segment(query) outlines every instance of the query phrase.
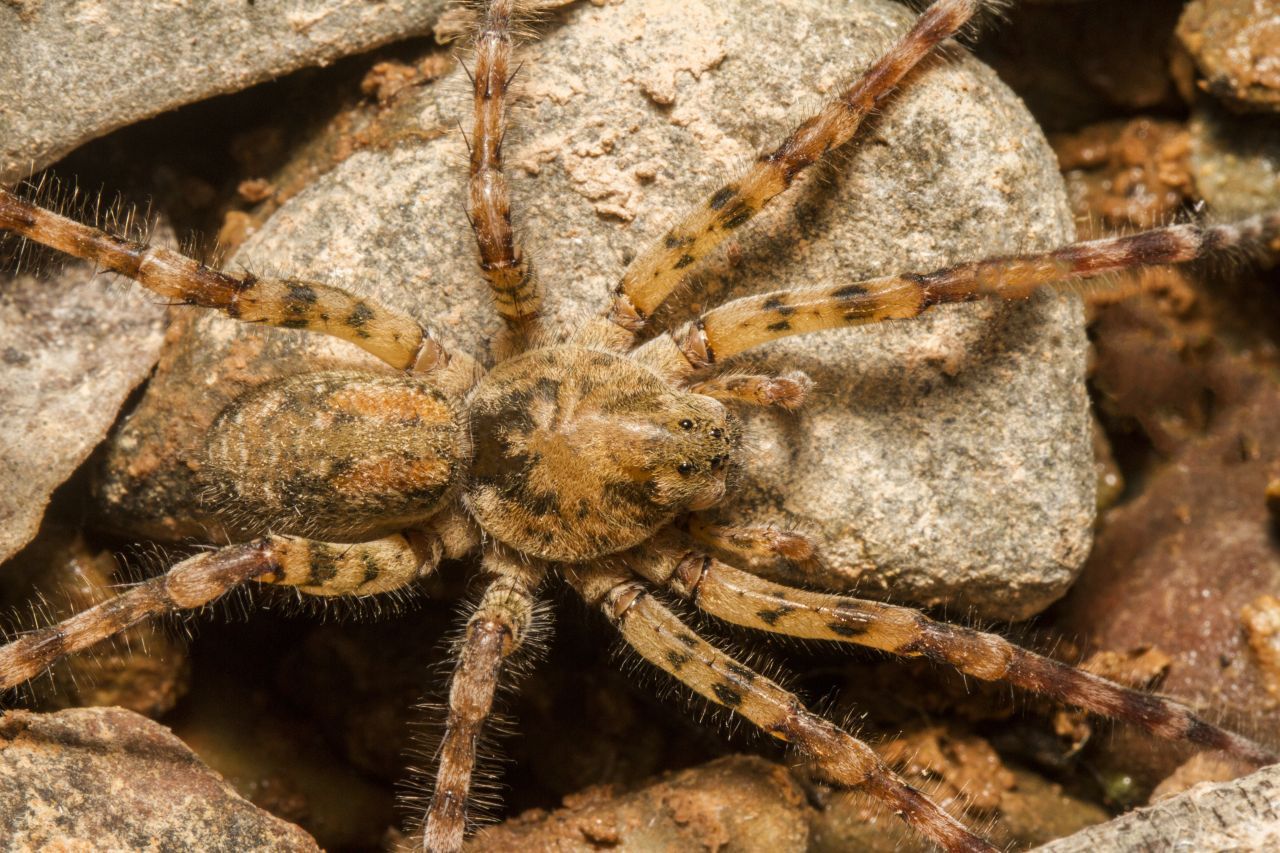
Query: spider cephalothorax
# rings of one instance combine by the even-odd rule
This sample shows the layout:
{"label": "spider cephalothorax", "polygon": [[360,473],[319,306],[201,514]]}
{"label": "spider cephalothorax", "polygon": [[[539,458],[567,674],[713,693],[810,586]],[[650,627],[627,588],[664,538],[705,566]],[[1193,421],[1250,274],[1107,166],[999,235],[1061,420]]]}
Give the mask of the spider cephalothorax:
{"label": "spider cephalothorax", "polygon": [[644,365],[617,355],[583,347],[561,346],[534,350],[500,364],[483,379],[469,398],[470,425],[477,446],[465,501],[482,527],[496,538],[525,553],[546,559],[575,562],[617,552],[641,543],[680,512],[708,508],[724,497],[726,476],[739,441],[737,421],[717,400],[672,387]]}
{"label": "spider cephalothorax", "polygon": [[861,788],[924,835],[950,850],[992,848],[894,772],[865,743],[806,708],[798,697],[693,632],[654,592],[677,596],[712,617],[754,630],[857,645],[952,666],[975,679],[1004,682],[1180,740],[1262,764],[1275,759],[1268,749],[1206,722],[1178,702],[1129,689],[1010,644],[1001,637],[936,621],[911,608],[775,584],[742,569],[758,558],[801,559],[816,547],[798,534],[761,527],[728,527],[698,513],[721,502],[739,449],[740,430],[729,406],[796,408],[810,386],[803,374],[715,375],[725,360],[767,342],[811,332],[913,317],[942,304],[981,299],[1019,299],[1044,286],[1145,265],[1191,261],[1212,250],[1280,243],[1280,212],[1213,227],[1180,225],[1018,257],[996,257],[935,270],[745,296],[708,311],[680,329],[649,336],[651,319],[697,264],[833,149],[845,144],[909,73],[980,11],[981,0],[937,0],[884,56],[736,180],[711,193],[633,261],[599,311],[553,346],[543,324],[542,291],[516,240],[501,159],[513,44],[511,0],[487,2],[475,46],[469,206],[484,275],[507,330],[503,357],[486,372],[408,317],[330,285],[214,271],[175,252],[105,234],[0,189],[0,227],[129,277],[169,299],[221,310],[234,319],[331,335],[355,344],[385,362],[384,372],[333,370],[299,374],[245,393],[220,414],[206,435],[202,477],[217,501],[254,520],[265,536],[192,556],[165,573],[56,625],[40,628],[0,648],[0,688],[18,685],[67,654],[80,651],[149,617],[196,609],[244,583],[282,584],[312,595],[364,596],[408,589],[446,558],[475,557],[484,589],[460,639],[434,788],[418,844],[423,850],[457,850],[463,842],[477,744],[501,678],[538,621],[537,595],[544,582],[559,578],[612,623],[628,647],[708,701],[728,709],[800,752],[818,777],[834,785]]}

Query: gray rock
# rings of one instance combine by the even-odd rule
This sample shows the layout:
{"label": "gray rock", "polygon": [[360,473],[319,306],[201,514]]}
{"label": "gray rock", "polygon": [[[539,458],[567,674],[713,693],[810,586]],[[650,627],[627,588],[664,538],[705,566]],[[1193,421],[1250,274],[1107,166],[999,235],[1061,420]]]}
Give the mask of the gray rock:
{"label": "gray rock", "polygon": [[1280,848],[1280,764],[1230,782],[1201,784],[1181,794],[1037,848],[1040,853],[1109,853],[1113,851],[1191,850],[1205,853],[1220,851],[1259,851]]}
{"label": "gray rock", "polygon": [[166,728],[120,708],[85,708],[45,715],[13,710],[0,717],[0,832],[6,850],[119,850],[314,851],[320,849],[306,832],[257,808],[243,799]]}
{"label": "gray rock", "polygon": [[[806,369],[818,383],[812,402],[800,415],[756,414],[749,418],[751,453],[730,518],[797,524],[821,536],[838,571],[827,582],[1000,618],[1025,618],[1063,594],[1089,548],[1094,503],[1082,311],[1074,299],[1048,297],[1026,304],[945,308],[920,321],[790,339],[763,349],[749,361],[773,370]],[[776,139],[909,26],[909,12],[883,0],[672,4],[656,1],[570,8],[527,53],[521,126],[508,140],[518,225],[545,284],[552,317],[561,324],[600,306],[630,257],[767,143]],[[1071,220],[1054,157],[1022,104],[981,63],[966,57],[936,64],[904,90],[833,168],[819,170],[711,264],[667,319],[682,320],[690,303],[713,304],[730,296],[905,270],[927,270],[963,259],[1055,246],[1072,238]],[[475,250],[463,212],[465,148],[456,126],[470,111],[459,72],[392,105],[422,130],[413,144],[355,154],[282,207],[244,247],[236,262],[317,277],[364,292],[430,322],[450,344],[481,353],[499,324],[475,265]],[[144,402],[112,443],[101,492],[109,525],[165,538],[221,529],[221,522],[199,503],[196,471],[202,431],[230,398],[265,378],[323,364],[373,362],[341,344],[199,316],[164,360]]]}
{"label": "gray rock", "polygon": [[0,562],[22,548],[36,533],[52,492],[86,459],[114,422],[126,397],[148,374],[159,355],[163,334],[163,308],[149,295],[98,275],[84,265],[71,265],[55,275],[0,278],[0,414]]}
{"label": "gray rock", "polygon": [[445,4],[444,0],[395,0],[371,3],[364,0],[330,0],[322,4],[300,0],[264,3],[157,3],[144,0],[10,0],[0,4],[0,173],[0,182],[12,181],[53,162],[76,147],[111,130],[190,102],[240,89],[305,66],[318,65],[410,35],[428,32]]}
{"label": "gray rock", "polygon": [[1197,191],[1218,218],[1229,220],[1276,208],[1280,195],[1280,117],[1236,116],[1203,101],[1193,114],[1190,126],[1192,136],[1191,169]]}

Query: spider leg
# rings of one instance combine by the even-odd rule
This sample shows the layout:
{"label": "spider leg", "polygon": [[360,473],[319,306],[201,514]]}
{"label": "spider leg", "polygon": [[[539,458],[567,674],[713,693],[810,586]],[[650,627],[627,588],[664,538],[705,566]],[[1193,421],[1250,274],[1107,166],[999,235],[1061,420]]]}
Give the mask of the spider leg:
{"label": "spider leg", "polygon": [[948,665],[983,681],[1004,681],[1087,711],[1137,725],[1162,738],[1222,750],[1262,766],[1277,761],[1277,755],[1267,748],[1204,721],[1179,702],[1126,687],[1011,644],[997,635],[934,621],[915,609],[833,594],[813,592],[772,583],[698,552],[668,552],[637,567],[647,579],[678,593],[712,616],[753,629],[807,639],[831,640],[879,649],[899,656],[920,657]]}
{"label": "spider leg", "polygon": [[693,393],[702,394],[724,402],[731,402],[760,407],[777,406],[789,411],[794,410],[801,406],[813,384],[811,379],[802,372],[794,371],[781,376],[755,375],[730,375],[716,377],[690,385],[688,390]]}
{"label": "spider leg", "polygon": [[790,186],[796,176],[831,150],[849,141],[867,116],[880,107],[907,74],[970,20],[982,5],[982,0],[936,0],[917,20],[909,32],[847,88],[815,115],[802,122],[776,149],[760,155],[743,176],[712,193],[707,200],[687,212],[682,220],[661,238],[650,245],[628,265],[603,317],[622,332],[613,336],[626,349],[657,308],[686,279],[696,263],[757,214],[771,200]]}
{"label": "spider leg", "polygon": [[357,545],[340,545],[290,537],[268,536],[249,543],[231,545],[212,552],[200,553],[176,564],[166,573],[135,586],[117,596],[58,623],[27,633],[0,648],[0,690],[12,688],[34,677],[65,656],[82,651],[149,618],[200,608],[249,580],[297,586],[302,591],[318,595],[363,594],[386,591],[414,580],[433,567],[438,548],[424,553],[400,535]]}
{"label": "spider leg", "polygon": [[428,807],[420,849],[436,853],[461,850],[466,828],[466,812],[477,755],[477,745],[484,725],[491,712],[500,677],[509,658],[522,647],[534,623],[536,605],[533,594],[543,577],[543,569],[512,558],[493,548],[484,554],[482,570],[491,578],[477,607],[469,619],[456,655],[457,662],[449,692],[445,733],[439,751],[439,761],[433,793]]}
{"label": "spider leg", "polygon": [[478,245],[480,268],[489,285],[496,307],[515,337],[526,341],[540,310],[541,292],[531,267],[516,241],[511,221],[510,194],[506,178],[502,170],[502,142],[506,132],[509,85],[513,76],[511,61],[514,50],[512,20],[516,3],[512,0],[493,0],[485,5],[485,14],[474,44],[475,69],[471,74],[474,96],[474,122],[471,137],[468,215]]}
{"label": "spider leg", "polygon": [[46,210],[0,187],[0,228],[129,278],[162,297],[181,303],[220,310],[232,319],[330,335],[351,342],[394,367],[426,370],[448,363],[448,353],[411,318],[336,287],[303,280],[262,278],[244,272],[238,276],[212,269],[175,251],[127,240]]}
{"label": "spider leg", "polygon": [[1213,253],[1243,247],[1261,247],[1280,251],[1280,212],[1270,212],[1230,224],[1207,226],[1187,224],[1155,229],[1131,235],[1076,243],[1045,253],[987,259],[948,267],[924,275],[910,274],[872,279],[845,285],[782,291],[737,299],[715,308],[673,334],[660,336],[637,350],[637,358],[662,365],[668,375],[681,376],[778,338],[815,331],[918,316],[936,305],[990,298],[1012,300],[1025,298],[1040,287],[1145,266],[1189,262]]}
{"label": "spider leg", "polygon": [[786,577],[810,583],[816,581],[821,584],[824,562],[815,543],[802,533],[773,525],[729,525],[721,523],[703,513],[691,513],[679,522],[679,526],[695,540],[716,554],[752,570],[776,576],[779,568],[784,568]]}
{"label": "spider leg", "polygon": [[992,851],[996,849],[972,833],[925,796],[902,780],[864,743],[804,707],[798,698],[772,681],[755,672],[694,633],[654,597],[636,577],[624,569],[594,563],[565,574],[587,603],[600,608],[626,641],[644,659],[671,675],[701,696],[744,717],[772,737],[792,744],[809,759],[822,779],[843,787],[859,787],[906,821],[913,828],[948,851]]}

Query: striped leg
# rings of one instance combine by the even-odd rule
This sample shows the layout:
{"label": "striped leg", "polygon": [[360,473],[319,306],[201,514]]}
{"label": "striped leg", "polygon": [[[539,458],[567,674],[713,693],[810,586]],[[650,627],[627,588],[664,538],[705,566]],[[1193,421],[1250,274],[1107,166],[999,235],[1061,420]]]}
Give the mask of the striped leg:
{"label": "striped leg", "polygon": [[647,591],[634,576],[624,571],[598,564],[576,570],[567,577],[588,603],[601,609],[635,651],[704,698],[742,716],[773,737],[793,745],[809,759],[817,773],[834,785],[861,788],[923,835],[950,851],[994,851],[991,846],[898,777],[867,745],[805,708],[798,698],[699,637]]}
{"label": "striped leg", "polygon": [[665,373],[678,376],[681,366],[687,373],[712,365],[748,349],[790,335],[918,316],[936,305],[989,298],[1010,300],[1026,298],[1039,287],[1141,267],[1194,261],[1212,253],[1244,248],[1280,251],[1280,212],[1271,212],[1231,224],[1206,227],[1192,224],[1165,227],[1131,235],[1077,243],[1046,253],[990,259],[948,267],[925,275],[911,274],[885,277],[837,286],[776,292],[734,300],[714,309],[669,337],[663,335],[638,350],[635,357],[662,364]]}
{"label": "striped leg", "polygon": [[494,0],[488,3],[474,46],[475,66],[472,76],[474,96],[474,122],[470,145],[470,169],[468,215],[478,244],[480,267],[489,285],[497,309],[517,339],[527,340],[540,310],[541,294],[538,283],[516,240],[512,226],[509,188],[502,170],[502,143],[506,132],[509,85],[514,74],[511,64],[514,49],[512,27],[515,0]]}
{"label": "striped leg", "polygon": [[907,657],[924,657],[985,681],[1004,681],[1093,713],[1135,724],[1162,738],[1225,751],[1259,765],[1275,762],[1278,755],[1265,747],[1202,720],[1181,703],[1125,687],[1013,645],[997,635],[937,622],[913,609],[842,596],[792,588],[767,581],[702,554],[674,552],[656,556],[638,568],[650,580],[671,589],[714,617],[753,629],[795,637],[852,643]]}
{"label": "striped leg", "polygon": [[726,525],[712,519],[701,513],[692,513],[682,521],[682,528],[694,539],[713,553],[760,574],[809,585],[822,586],[828,577],[824,570],[826,565],[813,541],[799,532],[772,525]]}
{"label": "striped leg", "polygon": [[330,335],[351,342],[394,367],[426,370],[448,362],[447,352],[412,319],[335,287],[302,280],[262,278],[246,273],[235,275],[217,271],[172,250],[127,240],[43,209],[0,187],[0,228],[77,258],[94,262],[98,267],[130,278],[162,297],[183,304],[220,310],[232,319]]}
{"label": "striped leg", "polygon": [[691,211],[659,240],[647,247],[628,267],[615,291],[604,317],[626,333],[622,338],[629,342],[643,328],[654,311],[684,281],[696,263],[757,214],[767,203],[786,189],[799,174],[830,151],[849,141],[867,116],[879,108],[907,74],[974,16],[984,0],[936,0],[919,18],[903,38],[818,113],[804,121],[775,149],[762,155],[738,180],[724,185]]}
{"label": "striped leg", "polygon": [[703,394],[724,402],[734,402],[745,405],[760,407],[776,406],[791,412],[802,405],[813,384],[812,380],[802,372],[794,371],[782,376],[750,375],[730,375],[717,377],[693,384],[687,389],[693,393]]}
{"label": "striped leg", "polygon": [[297,538],[273,536],[196,555],[178,563],[165,574],[135,586],[121,594],[58,623],[26,634],[0,648],[0,689],[10,689],[34,677],[65,656],[82,651],[145,620],[202,607],[249,580],[297,586],[303,592],[320,595],[361,595],[382,592],[408,584],[434,565],[431,550],[424,554],[399,535],[359,545],[340,545]]}
{"label": "striped leg", "polygon": [[466,830],[466,813],[477,756],[477,745],[492,706],[503,670],[512,655],[522,647],[534,625],[536,604],[533,595],[544,573],[520,559],[512,559],[494,549],[484,555],[483,570],[491,579],[477,608],[469,619],[456,654],[457,662],[449,693],[445,734],[439,750],[439,764],[419,849],[433,853],[448,853],[461,849]]}

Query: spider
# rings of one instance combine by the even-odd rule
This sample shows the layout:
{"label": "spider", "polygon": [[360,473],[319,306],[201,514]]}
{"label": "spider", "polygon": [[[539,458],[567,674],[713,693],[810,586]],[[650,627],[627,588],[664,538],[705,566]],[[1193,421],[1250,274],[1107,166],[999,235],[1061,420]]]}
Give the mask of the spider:
{"label": "spider", "polygon": [[1259,764],[1275,760],[1270,750],[1206,722],[1174,700],[1134,691],[1013,645],[996,635],[935,621],[916,609],[774,583],[741,568],[767,558],[806,560],[818,547],[796,531],[718,525],[707,512],[723,502],[743,453],[740,407],[802,407],[811,385],[803,373],[740,375],[717,372],[732,357],[786,336],[919,316],[935,306],[981,299],[1019,300],[1044,287],[1145,265],[1185,262],[1215,251],[1280,239],[1280,215],[1270,214],[1223,226],[1180,225],[1028,255],[992,258],[934,270],[748,296],[722,304],[677,329],[649,336],[655,314],[716,247],[743,229],[806,170],[849,141],[911,71],[959,32],[983,7],[981,0],[937,0],[874,65],[733,181],[718,188],[634,259],[599,311],[561,338],[545,327],[542,287],[514,232],[502,156],[515,44],[512,0],[484,3],[471,66],[475,115],[469,139],[469,215],[483,274],[505,327],[492,367],[448,346],[409,317],[328,283],[214,270],[180,254],[95,230],[0,189],[0,228],[131,278],[168,300],[219,310],[233,319],[337,337],[384,361],[385,370],[326,369],[289,376],[248,391],[221,412],[205,436],[201,475],[217,503],[256,520],[267,534],[185,559],[163,574],[58,624],[39,628],[0,648],[0,689],[20,685],[60,660],[150,618],[197,609],[251,582],[292,587],[305,595],[359,597],[405,590],[432,573],[442,560],[478,556],[483,589],[458,646],[434,788],[417,842],[425,850],[456,850],[463,844],[477,743],[503,675],[537,626],[539,589],[557,578],[604,615],[635,653],[700,696],[797,749],[819,780],[862,790],[946,850],[988,850],[991,846],[894,773],[865,743],[805,707],[799,698],[696,633],[662,600],[665,592],[720,620],[763,632],[853,644],[942,663],[981,680],[1003,681],[1078,707]]}

